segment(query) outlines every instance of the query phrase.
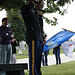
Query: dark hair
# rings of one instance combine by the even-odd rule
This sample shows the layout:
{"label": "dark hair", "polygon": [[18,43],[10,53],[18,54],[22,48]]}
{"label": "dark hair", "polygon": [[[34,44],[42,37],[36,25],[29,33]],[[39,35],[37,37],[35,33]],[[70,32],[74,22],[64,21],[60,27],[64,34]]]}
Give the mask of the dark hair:
{"label": "dark hair", "polygon": [[3,18],[2,21],[2,22],[9,19],[6,18]]}
{"label": "dark hair", "polygon": [[47,37],[46,33],[45,36],[46,37]]}
{"label": "dark hair", "polygon": [[44,39],[48,36],[45,34],[43,38]]}

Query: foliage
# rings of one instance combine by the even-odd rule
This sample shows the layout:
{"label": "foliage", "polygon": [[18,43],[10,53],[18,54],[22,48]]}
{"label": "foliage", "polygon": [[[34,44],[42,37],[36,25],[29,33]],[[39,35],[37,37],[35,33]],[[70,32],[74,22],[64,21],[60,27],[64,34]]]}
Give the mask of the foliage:
{"label": "foliage", "polygon": [[25,38],[25,34],[26,28],[24,24],[21,16],[20,15],[19,10],[11,10],[7,11],[7,16],[9,20],[9,23],[10,27],[12,30],[14,34],[14,36],[18,42],[21,41],[25,40],[26,36]]}
{"label": "foliage", "polygon": [[25,54],[18,54],[20,55],[16,55],[16,59],[22,59],[29,58],[29,56]]}
{"label": "foliage", "polygon": [[47,23],[53,25],[51,26],[58,24],[57,19],[54,17],[53,16],[54,21],[49,19],[48,18],[43,16],[43,17]]}
{"label": "foliage", "polygon": [[5,9],[7,10],[10,9],[8,10],[13,9],[19,9],[25,2],[25,0],[0,0],[0,7],[1,9]]}
{"label": "foliage", "polygon": [[[75,0],[45,0],[47,4],[47,10],[46,8],[47,12],[50,12],[48,13],[56,12],[58,10],[59,11],[60,10],[59,7],[62,6],[62,8],[65,4],[72,3],[70,2]],[[19,9],[24,3],[25,5],[27,1],[25,0],[0,0],[0,8],[5,9]]]}
{"label": "foliage", "polygon": [[[44,9],[46,13],[54,13],[58,12],[60,15],[64,15],[67,11],[67,8],[66,8],[62,10],[60,9],[63,7],[67,4],[71,4],[71,2],[75,1],[73,0],[46,0],[46,3],[45,4],[47,5],[45,9]],[[48,24],[55,25],[59,24],[58,23],[57,20],[59,20],[54,17],[54,20],[48,19],[46,16],[45,20]]]}
{"label": "foliage", "polygon": [[[71,4],[71,2],[75,1],[73,0],[45,0],[44,3],[45,1],[46,8],[44,8],[46,14],[47,13],[54,13],[58,12],[59,14],[64,15],[66,13],[67,9],[65,9],[61,10],[61,7],[63,7],[67,4]],[[23,5],[27,3],[27,0],[0,0],[0,10],[5,9],[7,11],[13,9],[18,9],[19,10]],[[44,18],[48,24],[54,25],[58,24],[57,21],[57,19],[54,19],[54,21],[44,17]]]}

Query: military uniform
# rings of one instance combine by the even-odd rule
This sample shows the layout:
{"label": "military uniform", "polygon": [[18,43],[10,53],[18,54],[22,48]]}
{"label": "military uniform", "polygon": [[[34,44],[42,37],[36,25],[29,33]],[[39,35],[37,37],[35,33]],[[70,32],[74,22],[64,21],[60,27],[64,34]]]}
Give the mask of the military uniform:
{"label": "military uniform", "polygon": [[[38,11],[34,8],[34,4],[32,3],[28,3],[30,4],[25,5],[21,8],[24,22],[25,22],[27,32],[26,30],[26,40],[27,42],[32,40],[36,40],[43,41],[43,39],[41,33],[41,29],[39,19]],[[34,38],[34,36],[35,36],[35,37]]]}
{"label": "military uniform", "polygon": [[43,39],[42,32],[43,34],[42,30],[43,31],[42,27],[43,29],[43,24],[41,27],[41,23],[40,23],[38,11],[34,8],[34,3],[32,2],[28,4],[23,6],[21,9],[22,14],[24,22],[25,22],[26,28],[26,41],[29,47],[29,75],[41,75],[41,69],[40,71],[41,66],[41,62],[42,52],[42,45]]}

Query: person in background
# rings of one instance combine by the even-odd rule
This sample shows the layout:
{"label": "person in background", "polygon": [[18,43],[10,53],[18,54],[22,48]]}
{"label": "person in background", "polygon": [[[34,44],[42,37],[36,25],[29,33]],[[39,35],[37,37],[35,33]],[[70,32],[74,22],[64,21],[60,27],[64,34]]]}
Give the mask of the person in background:
{"label": "person in background", "polygon": [[[2,25],[0,27],[0,64],[7,64],[8,63],[9,65],[11,54],[11,41],[14,37],[12,33],[12,31],[8,26],[7,28],[8,23],[8,19],[7,18],[3,18],[2,21]],[[5,72],[0,71],[0,75],[5,75]]]}
{"label": "person in background", "polygon": [[15,64],[16,62],[16,56],[15,58],[16,50],[17,43],[16,39],[12,39],[11,46],[12,44],[12,55],[10,61],[11,64]]}
{"label": "person in background", "polygon": [[[43,66],[48,66],[48,61],[47,57],[49,53],[49,51],[46,51],[42,53],[42,62]],[[44,39],[43,44],[44,46],[46,43],[47,35],[46,35],[42,38]]]}
{"label": "person in background", "polygon": [[60,54],[60,47],[61,45],[58,46],[53,49],[53,54],[55,54],[56,60],[56,65],[61,65],[61,61]]}
{"label": "person in background", "polygon": [[[38,1],[28,0],[28,4],[24,5],[23,6],[21,9],[23,19],[25,23],[26,27],[26,43],[28,44],[29,48],[29,75],[41,75],[41,65],[42,51],[43,38],[42,33],[43,33],[42,30],[43,26],[42,28],[41,25],[39,21],[39,14],[37,9],[38,7],[41,8],[39,4],[38,5],[39,2]],[[43,5],[41,4],[44,4],[40,2],[43,9]]]}

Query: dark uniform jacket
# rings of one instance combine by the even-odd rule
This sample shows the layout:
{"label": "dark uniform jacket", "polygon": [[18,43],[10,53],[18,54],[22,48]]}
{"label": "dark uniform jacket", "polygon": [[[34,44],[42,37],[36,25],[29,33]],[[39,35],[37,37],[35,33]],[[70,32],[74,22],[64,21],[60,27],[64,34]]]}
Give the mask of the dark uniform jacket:
{"label": "dark uniform jacket", "polygon": [[41,25],[39,21],[39,16],[38,11],[34,8],[34,4],[32,3],[28,3],[30,4],[24,5],[21,9],[22,14],[26,27],[26,41],[35,40],[43,41],[42,32],[42,28],[44,27],[41,27]]}

